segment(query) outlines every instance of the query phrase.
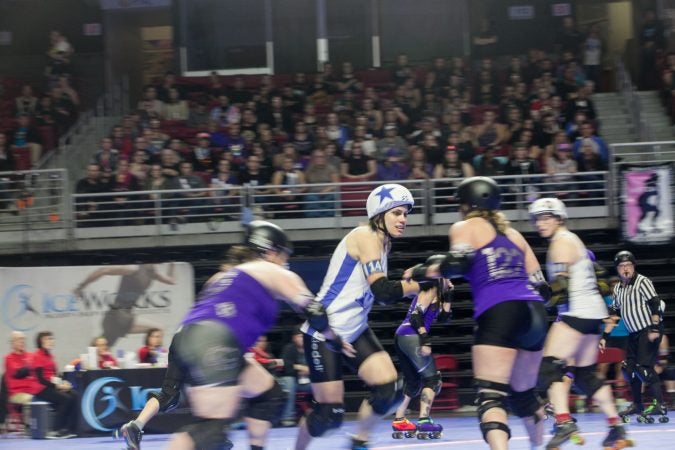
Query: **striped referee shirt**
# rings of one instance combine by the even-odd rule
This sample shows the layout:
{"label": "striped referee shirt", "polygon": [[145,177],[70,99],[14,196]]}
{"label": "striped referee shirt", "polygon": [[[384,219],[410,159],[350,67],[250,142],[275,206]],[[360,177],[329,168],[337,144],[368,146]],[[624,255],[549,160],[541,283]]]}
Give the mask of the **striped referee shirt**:
{"label": "striped referee shirt", "polygon": [[[636,273],[636,275],[625,285],[621,282],[615,284],[613,291],[613,300],[612,307],[620,310],[622,318],[626,327],[630,333],[634,333],[644,329],[652,324],[651,315],[651,311],[648,302],[657,295],[651,280],[644,276]],[[661,311],[664,307],[664,303],[661,301]]]}

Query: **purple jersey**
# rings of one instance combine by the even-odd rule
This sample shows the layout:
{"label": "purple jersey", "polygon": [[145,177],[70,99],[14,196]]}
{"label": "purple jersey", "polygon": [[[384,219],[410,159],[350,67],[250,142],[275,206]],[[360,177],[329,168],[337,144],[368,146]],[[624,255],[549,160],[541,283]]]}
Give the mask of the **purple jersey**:
{"label": "purple jersey", "polygon": [[473,293],[474,309],[474,320],[488,309],[502,302],[515,300],[532,301],[544,301],[530,284],[526,271],[523,251],[504,235],[498,233],[494,240],[476,251],[471,263],[470,271],[464,276],[469,282]]}
{"label": "purple jersey", "polygon": [[271,328],[276,321],[279,310],[279,303],[262,284],[244,271],[235,268],[229,270],[220,278],[204,287],[198,296],[196,304],[183,320],[183,325],[201,321],[212,320],[220,322],[232,330],[240,345],[240,349],[245,352],[255,343],[257,339]]}
{"label": "purple jersey", "polygon": [[[407,312],[405,319],[397,329],[395,335],[413,335],[417,334],[417,330],[413,329],[410,323],[410,318],[417,305],[417,297],[414,298]],[[424,325],[428,332],[433,322],[440,312],[439,304],[431,304],[424,313],[423,317]]]}

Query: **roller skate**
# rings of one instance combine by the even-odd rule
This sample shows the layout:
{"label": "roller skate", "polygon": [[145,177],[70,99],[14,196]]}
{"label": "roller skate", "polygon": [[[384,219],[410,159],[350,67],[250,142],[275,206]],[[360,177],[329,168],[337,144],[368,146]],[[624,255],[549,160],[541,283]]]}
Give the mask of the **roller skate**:
{"label": "roller skate", "polygon": [[576,445],[582,445],[585,443],[585,439],[579,434],[579,430],[575,422],[571,421],[568,421],[557,424],[555,433],[550,441],[546,445],[546,450],[559,450],[562,444],[569,441]]}
{"label": "roller skate", "polygon": [[626,448],[635,446],[635,442],[632,440],[627,438],[625,428],[620,424],[618,425],[610,426],[608,436],[602,441],[603,449],[606,450],[618,450]]}
{"label": "roller skate", "polygon": [[638,416],[638,421],[642,423],[654,423],[656,419],[652,416],[659,416],[658,419],[659,423],[666,423],[670,421],[667,415],[667,409],[665,405],[654,400],[644,411],[641,416]]}
{"label": "roller skate", "polygon": [[644,420],[639,419],[643,416],[644,412],[642,406],[643,405],[638,405],[634,402],[626,409],[618,413],[623,423],[631,423],[631,415],[637,415],[638,419],[638,422],[645,423]]}
{"label": "roller skate", "polygon": [[392,430],[393,428],[392,438],[396,439],[411,438],[415,437],[417,429],[416,425],[411,422],[406,418],[396,418],[392,423]]}
{"label": "roller skate", "polygon": [[554,418],[555,416],[555,411],[553,405],[549,402],[544,405],[544,413],[543,420],[547,420],[549,418]]}
{"label": "roller skate", "polygon": [[127,446],[127,450],[140,450],[140,442],[142,438],[142,431],[138,427],[133,421],[131,421],[121,426],[118,430],[113,431],[113,437],[116,439],[124,439]]}
{"label": "roller skate", "polygon": [[422,440],[431,439],[439,439],[442,435],[443,426],[434,422],[429,416],[424,418],[420,418],[417,423],[417,438]]}

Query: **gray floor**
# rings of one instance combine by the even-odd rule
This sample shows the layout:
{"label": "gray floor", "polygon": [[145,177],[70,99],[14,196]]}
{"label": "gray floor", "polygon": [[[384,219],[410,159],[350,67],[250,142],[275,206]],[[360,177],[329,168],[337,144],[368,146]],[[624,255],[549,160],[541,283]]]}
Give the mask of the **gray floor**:
{"label": "gray floor", "polygon": [[[375,450],[396,449],[435,449],[468,450],[486,449],[487,445],[482,441],[475,417],[454,417],[437,419],[444,427],[444,436],[438,441],[421,441],[416,439],[396,440],[391,438],[390,422],[384,421],[379,423],[373,437],[371,448]],[[0,439],[0,448],[10,450],[97,450],[106,449],[123,450],[124,446],[121,441],[116,441],[106,436],[90,438],[81,438],[57,441],[53,440],[33,440],[25,438],[16,438]],[[635,440],[637,448],[667,450],[675,449],[675,421],[664,424],[632,424],[628,426],[630,437]],[[586,443],[585,447],[577,447],[569,443],[563,448],[593,449],[602,448],[601,443],[606,433],[606,422],[602,415],[593,413],[577,415]],[[314,440],[309,450],[335,450],[348,448],[349,440],[348,433],[354,430],[354,421],[345,422],[341,430],[329,437]],[[267,446],[268,450],[280,450],[293,449],[297,428],[279,428],[272,431],[270,440]],[[512,424],[513,436],[510,442],[510,450],[531,450],[524,431],[518,421],[514,419]],[[155,450],[165,448],[169,439],[169,435],[145,435],[142,444],[142,450]],[[248,450],[247,439],[244,431],[233,431],[231,435],[235,450]],[[550,419],[546,424],[546,429],[550,430]]]}

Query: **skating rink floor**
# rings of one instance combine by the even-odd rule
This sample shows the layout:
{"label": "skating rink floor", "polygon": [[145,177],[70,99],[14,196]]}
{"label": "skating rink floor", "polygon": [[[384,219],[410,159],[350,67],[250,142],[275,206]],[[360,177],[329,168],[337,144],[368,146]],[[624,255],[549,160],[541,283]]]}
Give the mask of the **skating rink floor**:
{"label": "skating rink floor", "polygon": [[[372,436],[371,446],[372,450],[419,449],[475,450],[488,448],[480,435],[475,417],[440,417],[436,421],[444,426],[444,435],[440,440],[424,441],[416,439],[395,440],[391,438],[390,421],[380,422]],[[15,450],[100,450],[104,449],[125,450],[124,442],[114,440],[110,437],[79,438],[64,440],[36,440],[20,437],[0,438],[0,449]],[[671,422],[663,424],[627,424],[629,435],[636,443],[637,448],[670,450],[675,448],[675,418],[671,417]],[[576,414],[582,433],[586,440],[585,446],[580,447],[567,443],[563,448],[585,450],[602,448],[601,443],[606,433],[606,421],[600,413]],[[328,437],[316,439],[310,445],[309,450],[327,450],[348,449],[350,443],[348,434],[355,429],[355,421],[346,421],[341,430]],[[298,428],[275,428],[271,432],[266,450],[292,450]],[[517,418],[511,417],[512,437],[510,444],[510,450],[531,450],[524,429]],[[166,448],[170,435],[145,435],[141,444],[141,450],[156,450]],[[237,430],[230,433],[235,450],[249,450],[245,431]],[[545,421],[546,435],[545,442],[550,438],[551,420]]]}

